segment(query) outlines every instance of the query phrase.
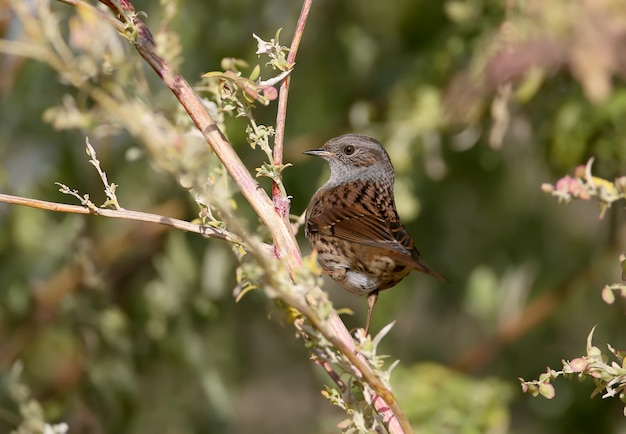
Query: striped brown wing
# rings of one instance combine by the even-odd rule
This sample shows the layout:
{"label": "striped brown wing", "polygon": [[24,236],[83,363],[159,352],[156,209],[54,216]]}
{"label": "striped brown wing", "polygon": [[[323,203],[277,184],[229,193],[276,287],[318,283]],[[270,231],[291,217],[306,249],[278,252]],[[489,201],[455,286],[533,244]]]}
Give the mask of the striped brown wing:
{"label": "striped brown wing", "polygon": [[366,181],[356,181],[351,183],[343,184],[330,189],[318,191],[313,200],[313,205],[307,218],[307,231],[325,236],[335,237],[350,242],[378,248],[386,250],[402,257],[417,259],[419,255],[410,236],[398,218],[393,197],[393,190],[390,185],[384,185]]}
{"label": "striped brown wing", "polygon": [[[413,256],[413,242],[400,222],[388,222],[378,217],[347,208],[331,208],[316,216],[312,216],[309,220],[309,231],[318,233],[323,236],[329,236],[354,243],[384,249],[405,256]],[[414,255],[418,255],[417,250]]]}
{"label": "striped brown wing", "polygon": [[307,234],[318,234],[324,237],[333,237],[350,242],[380,249],[382,254],[392,257],[398,262],[439,278],[440,280],[447,281],[444,277],[430,269],[419,261],[419,254],[409,233],[400,221],[396,211],[393,199],[393,191],[382,191],[373,184],[365,182],[359,182],[351,184],[343,185],[318,193],[307,219]]}

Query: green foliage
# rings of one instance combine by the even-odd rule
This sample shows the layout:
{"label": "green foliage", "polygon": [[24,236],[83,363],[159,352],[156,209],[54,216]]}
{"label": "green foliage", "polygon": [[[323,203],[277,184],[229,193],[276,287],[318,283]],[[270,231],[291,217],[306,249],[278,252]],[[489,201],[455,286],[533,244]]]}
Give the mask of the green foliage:
{"label": "green foliage", "polygon": [[[382,342],[360,341],[380,375],[389,375],[398,399],[415,426],[427,432],[531,432],[535,433],[618,432],[623,416],[606,400],[588,401],[589,387],[575,384],[562,393],[551,384],[557,376],[592,378],[598,394],[621,396],[624,355],[610,347],[607,355],[591,344],[584,356],[574,357],[585,334],[596,323],[596,340],[617,341],[623,322],[623,283],[615,283],[615,258],[623,249],[623,208],[623,190],[626,104],[622,47],[626,19],[622,1],[471,1],[315,2],[294,70],[279,39],[292,34],[300,4],[276,1],[178,2],[138,2],[134,17],[146,18],[154,34],[157,53],[195,84],[203,103],[249,167],[274,181],[283,177],[294,215],[303,211],[320,178],[318,164],[300,158],[301,151],[317,147],[335,133],[353,131],[374,135],[387,147],[396,168],[398,208],[427,263],[451,276],[452,284],[444,288],[415,276],[381,297],[373,331],[395,319],[396,325]],[[91,10],[54,2],[10,2],[18,27],[0,41],[1,61],[0,185],[2,192],[60,202],[68,199],[53,186],[58,181],[94,205],[105,203],[190,220],[227,232],[251,234],[252,243],[232,244],[133,223],[11,207],[0,207],[0,364],[5,385],[16,378],[7,367],[24,360],[19,383],[34,392],[10,397],[3,388],[0,430],[62,428],[47,421],[61,421],[93,432],[336,432],[339,417],[319,395],[321,386],[290,329],[277,324],[306,326],[298,312],[261,296],[289,286],[284,277],[268,283],[261,266],[246,254],[268,236],[188,117],[128,43],[140,36],[131,24],[120,33]],[[327,398],[350,414],[338,429],[362,431],[380,426],[370,396],[343,359],[310,327],[299,335],[320,360],[341,366],[340,381],[324,391]],[[272,155],[274,105],[278,85],[289,73],[292,80],[284,164],[274,165]],[[553,399],[548,403],[510,394],[515,377],[531,378],[548,363],[566,358],[562,371],[549,370],[525,388]],[[335,305],[349,305],[357,316],[344,318],[351,327],[361,326],[365,302],[325,284]],[[296,274],[297,292],[318,281],[312,256]],[[87,134],[102,169],[94,172],[84,153]],[[455,365],[486,374],[479,380],[441,366]],[[597,199],[605,219],[600,223],[590,202],[574,199]],[[392,374],[379,352],[401,361]],[[593,156],[595,160],[568,178],[558,179]],[[333,309],[329,300],[312,299],[323,313]],[[561,208],[538,188],[542,189],[572,205]],[[278,260],[266,266],[282,276]],[[274,37],[267,42],[245,30]]]}
{"label": "green foliage", "polygon": [[406,403],[405,409],[416,430],[426,433],[469,433],[507,432],[510,422],[509,404],[513,397],[511,385],[497,378],[476,379],[454,371],[435,363],[420,363],[410,366],[399,366],[394,372],[392,383],[399,398]]}

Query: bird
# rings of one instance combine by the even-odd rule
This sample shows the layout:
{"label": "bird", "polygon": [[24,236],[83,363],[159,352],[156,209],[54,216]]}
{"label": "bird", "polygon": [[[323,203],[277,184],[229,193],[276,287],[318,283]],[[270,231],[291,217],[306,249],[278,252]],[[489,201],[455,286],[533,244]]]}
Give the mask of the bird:
{"label": "bird", "polygon": [[368,335],[372,314],[380,292],[396,285],[414,269],[433,276],[444,282],[448,282],[447,278],[422,263],[413,240],[399,218],[394,199],[394,171],[390,158],[380,142],[368,136],[359,134],[346,134],[328,140],[322,148],[305,151],[306,155],[322,157],[330,166],[330,178],[317,191],[310,200],[305,213],[305,235],[311,247],[317,254],[317,259],[322,269],[322,273],[328,275],[352,294],[367,295],[368,307],[365,335]]}

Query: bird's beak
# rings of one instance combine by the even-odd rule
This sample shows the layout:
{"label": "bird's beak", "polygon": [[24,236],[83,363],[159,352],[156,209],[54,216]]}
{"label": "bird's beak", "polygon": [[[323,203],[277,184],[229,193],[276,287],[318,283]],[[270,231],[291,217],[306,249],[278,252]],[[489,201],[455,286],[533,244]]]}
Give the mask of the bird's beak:
{"label": "bird's beak", "polygon": [[327,151],[322,148],[318,148],[320,149],[314,149],[303,152],[306,155],[316,156],[324,158],[328,158],[333,156],[332,152]]}

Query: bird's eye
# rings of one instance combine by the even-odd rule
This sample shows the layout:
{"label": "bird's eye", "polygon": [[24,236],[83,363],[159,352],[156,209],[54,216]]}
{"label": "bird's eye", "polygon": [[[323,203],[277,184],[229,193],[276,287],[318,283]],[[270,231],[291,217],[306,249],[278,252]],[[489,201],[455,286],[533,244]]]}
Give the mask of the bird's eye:
{"label": "bird's eye", "polygon": [[353,145],[346,145],[343,149],[344,154],[347,155],[352,155],[355,151],[355,149]]}

